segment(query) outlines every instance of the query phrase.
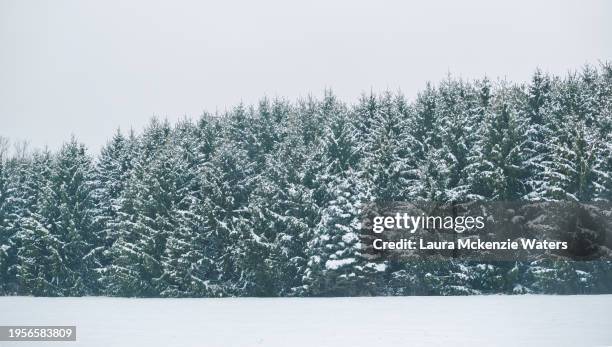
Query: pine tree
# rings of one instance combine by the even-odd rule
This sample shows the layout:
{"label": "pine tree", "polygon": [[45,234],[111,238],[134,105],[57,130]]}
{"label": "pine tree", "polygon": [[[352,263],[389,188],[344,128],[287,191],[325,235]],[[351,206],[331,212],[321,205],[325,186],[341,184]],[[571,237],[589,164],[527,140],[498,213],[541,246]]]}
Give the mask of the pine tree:
{"label": "pine tree", "polygon": [[463,83],[453,81],[449,78],[439,88],[439,103],[436,109],[437,113],[435,126],[439,145],[430,155],[434,159],[439,160],[436,164],[441,166],[435,176],[438,176],[436,185],[442,189],[442,194],[439,198],[447,202],[460,202],[465,200],[469,190],[469,185],[463,172],[467,166],[470,151],[466,127],[469,123],[466,118],[467,112],[465,100],[469,91]]}
{"label": "pine tree", "polygon": [[388,91],[378,100],[379,108],[371,122],[371,144],[367,147],[369,152],[361,160],[371,182],[375,200],[381,202],[400,201],[410,196],[405,186],[410,183],[411,166],[410,153],[404,145],[414,140],[406,127],[406,123],[408,116],[408,110],[404,99],[400,96],[393,97]]}
{"label": "pine tree", "polygon": [[429,82],[424,91],[419,94],[414,104],[414,117],[408,123],[409,130],[401,143],[401,147],[407,150],[409,154],[407,166],[407,176],[406,183],[407,189],[406,196],[416,200],[437,201],[443,198],[445,184],[443,177],[446,168],[441,168],[437,165],[440,153],[436,150],[440,145],[440,139],[435,129],[437,113],[436,109],[438,96],[436,91]]}
{"label": "pine tree", "polygon": [[34,158],[22,151],[0,164],[0,176],[4,176],[0,181],[2,196],[0,206],[1,221],[0,226],[2,238],[2,250],[0,258],[0,277],[3,277],[0,287],[8,294],[14,294],[19,292],[19,282],[17,278],[19,263],[18,253],[21,246],[19,236],[20,231],[24,228],[23,221],[34,212],[36,212],[35,204],[37,199],[37,195],[33,188],[39,183],[33,181],[36,176],[32,174],[32,167],[34,163]]}
{"label": "pine tree", "polygon": [[522,146],[522,140],[516,117],[506,102],[502,102],[498,109],[487,113],[482,129],[482,133],[472,151],[471,163],[467,168],[471,189],[471,198],[479,200],[496,201],[516,201],[526,194],[522,180],[524,176],[523,170],[524,164]]}
{"label": "pine tree", "polygon": [[599,97],[596,104],[599,108],[594,129],[591,131],[598,140],[597,151],[595,155],[596,162],[594,168],[596,175],[596,191],[594,199],[600,201],[612,201],[612,103],[612,64],[607,63],[602,65],[602,73],[599,75],[597,92]]}
{"label": "pine tree", "polygon": [[171,175],[171,210],[169,214],[174,228],[169,230],[164,253],[161,259],[163,270],[163,275],[159,282],[161,295],[174,297],[181,296],[200,296],[209,294],[205,275],[208,269],[212,264],[206,260],[202,250],[205,241],[203,237],[206,233],[205,223],[201,209],[202,201],[199,168],[206,162],[202,162],[210,153],[198,150],[198,131],[203,129],[204,124],[198,129],[188,121],[181,121],[174,130],[168,158],[168,165],[174,169]]}
{"label": "pine tree", "polygon": [[80,295],[96,293],[97,276],[94,270],[97,266],[93,254],[100,244],[99,236],[94,221],[96,213],[93,197],[93,169],[91,158],[86,154],[84,145],[80,144],[73,138],[70,142],[64,144],[55,158],[53,163],[49,185],[43,195],[41,206],[41,214],[51,236],[61,242],[61,251],[59,255],[63,264],[56,264],[65,270],[66,274],[59,279],[63,282],[64,295]]}
{"label": "pine tree", "polygon": [[324,189],[323,198],[318,205],[322,207],[321,220],[315,231],[312,239],[308,244],[309,249],[308,253],[309,257],[304,280],[309,295],[339,295],[339,293],[349,293],[353,295],[362,295],[370,293],[374,276],[366,277],[367,273],[384,271],[384,267],[372,263],[362,248],[360,237],[362,232],[360,220],[362,204],[369,201],[369,188],[360,185],[359,173],[354,171],[358,164],[358,158],[355,145],[354,130],[346,112],[341,108],[336,108],[336,116],[328,127],[323,156],[324,167],[317,180]]}
{"label": "pine tree", "polygon": [[318,209],[313,198],[312,179],[318,172],[319,164],[315,159],[317,154],[309,153],[303,143],[302,128],[303,120],[298,113],[290,113],[283,121],[286,126],[283,139],[277,146],[277,150],[266,156],[266,169],[259,178],[249,207],[256,232],[261,234],[268,242],[255,244],[254,249],[261,249],[261,255],[267,254],[267,259],[261,262],[259,270],[266,269],[257,277],[266,279],[262,287],[268,295],[291,295],[300,294],[302,290],[302,278],[305,272],[307,243],[319,218]]}
{"label": "pine tree", "polygon": [[53,158],[50,152],[47,151],[33,154],[30,165],[26,168],[26,175],[29,179],[25,180],[21,189],[23,196],[28,200],[19,218],[20,229],[14,236],[17,247],[17,263],[14,268],[19,285],[19,294],[26,295],[55,296],[63,295],[63,289],[59,282],[59,277],[65,273],[61,256],[61,241],[51,234],[46,225],[46,219],[41,213],[45,196],[48,191],[52,175],[52,162]]}
{"label": "pine tree", "polygon": [[95,253],[96,263],[98,264],[99,282],[104,288],[106,293],[114,293],[108,289],[112,288],[107,277],[113,264],[113,260],[110,250],[121,234],[120,211],[122,203],[122,198],[133,169],[134,157],[137,144],[135,135],[132,131],[127,138],[118,130],[112,139],[101,151],[95,169],[95,186],[94,197],[98,212],[95,221],[97,226],[101,231],[100,236],[101,248]]}
{"label": "pine tree", "polygon": [[308,245],[312,253],[308,264],[309,268],[306,274],[310,293],[316,295],[329,295],[333,296],[346,295],[361,295],[372,294],[368,285],[371,279],[365,276],[367,266],[371,266],[367,260],[360,241],[361,227],[359,219],[362,196],[354,173],[349,170],[344,177],[337,177],[328,187],[331,199],[323,212],[321,221],[315,232],[316,236]]}
{"label": "pine tree", "polygon": [[525,141],[524,149],[525,163],[525,185],[529,192],[523,197],[527,200],[539,200],[543,199],[542,192],[546,183],[544,176],[544,170],[543,162],[550,160],[550,154],[551,150],[548,144],[549,139],[552,135],[552,131],[549,126],[552,118],[551,114],[556,107],[554,105],[552,101],[552,83],[549,76],[543,73],[538,69],[535,73],[529,86],[524,106],[523,117],[523,125]]}
{"label": "pine tree", "polygon": [[594,170],[596,162],[595,153],[596,145],[593,139],[589,141],[585,124],[572,117],[566,125],[566,129],[555,138],[551,145],[552,153],[550,160],[543,163],[545,168],[544,175],[546,184],[541,192],[542,196],[550,200],[590,201],[594,198],[596,187],[596,174]]}
{"label": "pine tree", "polygon": [[133,167],[135,146],[137,145],[134,133],[132,131],[129,137],[124,136],[119,129],[109,143],[102,149],[96,164],[96,198],[100,212],[97,222],[104,225],[105,245],[110,246],[116,240],[116,236],[118,232],[116,222],[118,218],[118,211],[120,207],[120,199],[125,189],[126,182],[128,181]]}
{"label": "pine tree", "polygon": [[115,241],[105,255],[111,259],[112,265],[105,268],[101,280],[105,285],[107,292],[115,295],[132,296],[154,296],[159,294],[158,281],[162,275],[161,258],[166,246],[167,232],[172,226],[169,215],[170,194],[173,188],[170,183],[170,174],[172,170],[167,145],[171,130],[168,122],[161,123],[154,118],[141,137],[137,149],[137,160],[133,162],[133,168],[119,201],[118,216],[118,234]]}

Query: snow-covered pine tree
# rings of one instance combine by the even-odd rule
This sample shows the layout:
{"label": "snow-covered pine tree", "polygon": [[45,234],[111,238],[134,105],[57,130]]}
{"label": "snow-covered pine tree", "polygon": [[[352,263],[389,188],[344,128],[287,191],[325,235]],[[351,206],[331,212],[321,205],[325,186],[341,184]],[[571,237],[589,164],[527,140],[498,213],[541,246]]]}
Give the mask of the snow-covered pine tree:
{"label": "snow-covered pine tree", "polygon": [[94,219],[97,213],[95,203],[93,199],[94,181],[94,175],[92,161],[86,150],[84,145],[79,143],[74,138],[69,142],[64,144],[54,159],[48,188],[43,196],[41,207],[41,213],[51,234],[61,242],[62,246],[60,254],[63,264],[57,264],[67,270],[67,276],[63,276],[58,280],[63,282],[64,295],[81,295],[92,294],[96,292],[97,277],[94,252],[100,245],[99,234]]}
{"label": "snow-covered pine tree", "polygon": [[253,114],[253,120],[252,137],[259,148],[258,155],[253,161],[254,171],[258,173],[252,181],[252,191],[242,212],[249,220],[242,218],[235,225],[239,250],[236,254],[235,259],[237,266],[242,269],[237,285],[243,295],[268,296],[275,296],[283,290],[283,284],[280,280],[282,268],[280,253],[278,247],[274,242],[278,233],[291,232],[280,228],[278,224],[282,217],[274,213],[272,205],[280,202],[277,196],[273,198],[277,183],[271,177],[274,169],[270,160],[275,157],[278,143],[284,135],[286,130],[281,127],[288,115],[287,105],[277,99],[271,104],[266,98],[260,102],[258,111]]}
{"label": "snow-covered pine tree", "polygon": [[[200,152],[197,144],[199,129],[188,120],[183,120],[176,125],[167,148],[160,157],[164,159],[172,170],[170,175],[169,206],[168,217],[172,227],[167,232],[168,236],[165,245],[165,249],[161,259],[163,274],[158,282],[159,291],[162,296],[178,297],[185,296],[200,296],[209,294],[206,279],[202,277],[210,263],[205,261],[205,256],[202,252],[202,237],[205,233],[204,220],[201,211],[202,200],[199,167],[205,163],[199,161],[206,157],[206,153]],[[169,156],[163,155],[167,152]]]}
{"label": "snow-covered pine tree", "polygon": [[320,164],[317,160],[318,149],[313,151],[304,145],[303,126],[304,120],[299,113],[286,109],[286,115],[278,125],[283,127],[283,139],[266,158],[266,169],[259,178],[250,205],[256,233],[263,235],[266,240],[272,241],[267,248],[269,255],[263,262],[261,269],[268,269],[268,274],[264,275],[271,282],[264,286],[268,291],[268,295],[299,295],[302,290],[302,278],[305,270],[307,242],[319,219],[318,209],[313,198],[312,178],[317,175]]}
{"label": "snow-covered pine tree", "polygon": [[470,185],[470,199],[493,201],[516,201],[523,197],[526,192],[523,186],[523,180],[524,175],[522,171],[524,166],[523,157],[521,132],[516,117],[516,113],[506,101],[500,100],[498,104],[487,109],[481,128],[480,135],[471,152],[470,163],[466,168]]}
{"label": "snow-covered pine tree", "polygon": [[375,144],[375,140],[372,133],[374,120],[379,112],[380,105],[378,99],[374,93],[371,90],[369,94],[363,93],[353,111],[352,121],[355,129],[355,136],[359,139],[358,142],[363,146],[362,150],[368,153],[372,151],[371,147]]}
{"label": "snow-covered pine tree", "polygon": [[553,135],[550,122],[552,118],[551,114],[555,109],[552,97],[552,81],[548,75],[537,69],[532,78],[531,82],[528,86],[527,93],[523,107],[521,128],[524,129],[524,135],[525,141],[524,145],[525,165],[524,169],[526,173],[525,180],[525,186],[528,191],[524,198],[531,201],[538,201],[544,198],[541,194],[546,185],[546,180],[544,176],[544,168],[543,163],[550,159],[550,154],[551,150],[549,144],[550,140]]}
{"label": "snow-covered pine tree", "polygon": [[248,177],[244,170],[249,168],[243,168],[240,164],[246,162],[246,152],[237,150],[228,144],[220,144],[210,162],[205,164],[202,173],[203,194],[202,209],[206,224],[205,244],[203,248],[207,261],[214,265],[206,276],[209,285],[217,288],[217,295],[222,296],[232,295],[234,292],[236,279],[239,275],[239,270],[235,264],[235,255],[238,251],[235,244],[237,237],[233,224],[239,219],[236,215],[240,210],[240,205],[245,203],[247,198],[241,186]]}
{"label": "snow-covered pine tree", "polygon": [[379,274],[385,270],[384,265],[371,262],[361,243],[361,207],[370,200],[368,185],[363,185],[358,172],[354,171],[358,164],[355,131],[343,105],[337,105],[334,109],[334,117],[327,130],[323,152],[323,160],[324,166],[317,179],[323,190],[319,204],[322,209],[320,222],[316,228],[312,239],[308,244],[308,262],[304,280],[308,295],[339,295],[339,293],[348,293],[352,295],[366,295],[374,292],[376,277],[374,273]]}
{"label": "snow-covered pine tree", "polygon": [[[468,110],[465,102],[471,97],[469,87],[462,82],[453,80],[449,77],[439,87],[439,97],[436,109],[437,113],[435,121],[437,144],[434,151],[429,153],[429,160],[436,160],[429,165],[437,165],[434,176],[437,180],[436,185],[443,189],[440,200],[452,203],[464,201],[469,191],[469,185],[464,171],[467,166],[470,150],[466,126],[470,124],[468,117]],[[428,164],[425,168],[431,168]]]}
{"label": "snow-covered pine tree", "polygon": [[296,116],[300,119],[301,129],[300,133],[303,139],[304,146],[308,147],[317,145],[315,144],[320,141],[324,134],[325,126],[329,121],[321,111],[320,101],[312,96],[309,96],[305,99],[299,99],[295,107]]}
{"label": "snow-covered pine tree", "polygon": [[411,132],[407,129],[408,107],[404,98],[400,95],[393,96],[390,92],[386,92],[379,98],[377,110],[370,121],[370,130],[365,156],[360,160],[362,169],[366,174],[365,178],[371,182],[372,197],[376,202],[385,203],[404,200],[409,197],[407,185],[409,180],[413,162],[410,157],[411,154],[409,150],[412,146],[408,143],[413,141]]}
{"label": "snow-covered pine tree", "polygon": [[97,251],[95,255],[98,266],[99,280],[104,292],[108,293],[109,285],[107,277],[109,269],[112,265],[113,259],[110,253],[110,249],[122,233],[121,229],[120,218],[121,201],[126,185],[130,178],[136,153],[137,140],[132,130],[127,138],[118,129],[112,139],[103,147],[96,163],[95,171],[96,175],[94,196],[98,211],[95,222],[101,230],[101,251]]}
{"label": "snow-covered pine tree", "polygon": [[414,118],[407,122],[408,135],[403,137],[401,144],[410,154],[407,171],[406,194],[411,200],[439,201],[443,197],[446,184],[443,178],[445,170],[437,165],[440,153],[435,149],[440,148],[440,139],[436,131],[437,103],[438,95],[436,90],[431,83],[427,83],[425,90],[419,93],[414,103]]}
{"label": "snow-covered pine tree", "polygon": [[96,275],[91,255],[98,242],[93,220],[95,209],[92,198],[93,182],[92,163],[83,146],[74,139],[64,144],[57,155],[53,157],[47,152],[35,155],[31,165],[30,180],[23,187],[29,199],[27,204],[29,211],[23,215],[20,221],[20,229],[16,237],[19,246],[18,255],[17,276],[23,293],[48,296],[79,295],[91,294],[95,292],[96,284]]}
{"label": "snow-covered pine tree", "polygon": [[255,160],[261,160],[257,138],[253,130],[253,110],[247,110],[243,107],[239,106],[224,116],[223,137],[209,162],[204,165],[202,172],[204,218],[208,232],[205,253],[215,265],[209,276],[210,284],[218,289],[216,295],[246,295],[253,287],[253,277],[251,272],[244,269],[239,264],[255,266],[247,260],[249,256],[243,247],[253,241],[257,242],[258,236],[253,231],[248,203],[255,186],[258,164]]}
{"label": "snow-covered pine tree", "polygon": [[[11,185],[13,192],[14,204],[13,209],[15,214],[11,219],[13,223],[14,231],[12,236],[9,240],[11,247],[9,254],[9,260],[10,264],[8,270],[9,278],[8,287],[14,287],[10,292],[22,294],[30,294],[29,287],[23,282],[21,277],[25,272],[22,267],[24,258],[22,257],[24,249],[33,239],[24,237],[27,230],[26,223],[39,209],[38,205],[44,187],[48,184],[48,180],[50,176],[50,160],[51,156],[49,152],[36,152],[19,160],[18,167],[12,176]],[[12,285],[10,281],[14,281]]]}
{"label": "snow-covered pine tree", "polygon": [[579,120],[573,116],[567,118],[563,130],[554,139],[551,144],[552,152],[549,160],[543,162],[544,168],[543,176],[546,183],[539,192],[546,200],[564,200],[589,202],[594,198],[596,187],[596,174],[595,170],[597,142],[589,136],[587,128],[583,121]]}
{"label": "snow-covered pine tree", "polygon": [[127,138],[119,129],[114,136],[102,149],[96,164],[96,187],[95,196],[98,204],[99,212],[97,223],[104,225],[105,245],[109,248],[117,237],[117,229],[118,211],[120,207],[120,199],[125,188],[126,183],[129,179],[135,158],[134,155],[136,150],[137,142],[133,130]]}
{"label": "snow-covered pine tree", "polygon": [[67,292],[67,288],[83,291],[82,286],[72,287],[66,284],[66,280],[75,281],[75,276],[63,265],[64,261],[61,251],[64,245],[62,241],[40,222],[45,218],[34,212],[30,217],[21,222],[22,228],[18,235],[20,242],[18,272],[18,276],[20,287],[20,293],[38,296],[55,296],[76,295],[81,294],[73,291]]}
{"label": "snow-covered pine tree", "polygon": [[322,213],[321,221],[315,232],[315,237],[309,244],[310,257],[305,281],[311,295],[335,296],[344,295],[371,295],[375,293],[376,283],[376,277],[369,273],[376,271],[380,272],[384,271],[384,264],[377,265],[369,260],[360,239],[361,231],[360,211],[364,197],[359,185],[359,181],[352,169],[348,169],[343,175],[334,177],[333,181],[329,182],[328,193],[331,199]]}
{"label": "snow-covered pine tree", "polygon": [[596,176],[596,191],[594,200],[612,202],[612,64],[608,63],[602,64],[601,73],[597,75],[597,86],[594,90],[597,96],[596,102],[592,102],[593,96],[584,96],[591,101],[585,102],[590,108],[596,108],[597,112],[594,125],[590,131],[595,134],[599,142],[595,156],[596,161],[594,169]]}
{"label": "snow-covered pine tree", "polygon": [[38,184],[46,184],[33,181],[34,177],[32,170],[33,163],[38,154],[30,155],[25,144],[17,145],[15,154],[0,164],[0,176],[4,176],[0,181],[0,188],[2,196],[0,206],[1,213],[0,222],[1,236],[0,248],[3,248],[0,252],[0,277],[3,277],[0,287],[7,294],[19,293],[19,282],[17,277],[19,264],[18,253],[21,246],[18,235],[23,228],[22,221],[36,211],[35,205],[38,199],[34,187]]}
{"label": "snow-covered pine tree", "polygon": [[126,296],[154,296],[160,294],[156,281],[162,276],[161,257],[164,251],[168,231],[171,227],[169,220],[169,195],[172,189],[170,185],[171,173],[167,143],[172,129],[167,121],[163,122],[153,119],[140,137],[134,155],[133,167],[119,200],[117,233],[115,242],[105,253],[111,260],[111,265],[105,267],[101,280],[108,294]]}

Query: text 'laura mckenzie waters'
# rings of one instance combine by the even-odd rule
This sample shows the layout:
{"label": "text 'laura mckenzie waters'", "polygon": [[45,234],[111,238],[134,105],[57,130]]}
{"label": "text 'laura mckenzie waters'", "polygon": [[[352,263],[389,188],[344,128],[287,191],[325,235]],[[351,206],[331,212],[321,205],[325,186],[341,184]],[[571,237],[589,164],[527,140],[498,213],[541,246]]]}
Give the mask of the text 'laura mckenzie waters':
{"label": "text 'laura mckenzie waters'", "polygon": [[568,248],[567,242],[563,241],[552,241],[532,239],[521,239],[517,241],[513,241],[509,239],[505,241],[487,241],[467,239],[462,239],[455,241],[426,241],[422,239],[415,240],[407,239],[403,239],[396,241],[384,241],[381,239],[375,239],[372,244],[374,249],[379,250],[452,250],[456,249],[475,250],[517,250],[521,249],[528,250],[564,250]]}

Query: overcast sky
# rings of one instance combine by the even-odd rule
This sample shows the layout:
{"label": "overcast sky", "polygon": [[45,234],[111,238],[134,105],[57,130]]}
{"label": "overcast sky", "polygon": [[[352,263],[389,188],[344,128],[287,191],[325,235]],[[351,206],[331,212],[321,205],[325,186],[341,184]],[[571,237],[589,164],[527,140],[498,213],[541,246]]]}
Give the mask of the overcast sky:
{"label": "overcast sky", "polygon": [[16,140],[28,139],[33,146],[56,148],[72,134],[97,151],[118,127],[140,129],[154,115],[174,121],[184,116],[197,117],[203,110],[222,111],[240,102],[255,103],[262,96],[282,96],[292,100],[310,94],[320,96],[325,87],[331,87],[340,98],[353,103],[363,91],[401,90],[411,98],[429,81],[438,82],[448,73],[465,78],[500,77],[516,81],[526,81],[537,66],[554,74],[580,68],[583,64],[612,59],[612,1],[518,1],[514,0],[498,1],[355,1],[316,0],[302,1],[117,1],[36,1],[0,0],[0,135]]}

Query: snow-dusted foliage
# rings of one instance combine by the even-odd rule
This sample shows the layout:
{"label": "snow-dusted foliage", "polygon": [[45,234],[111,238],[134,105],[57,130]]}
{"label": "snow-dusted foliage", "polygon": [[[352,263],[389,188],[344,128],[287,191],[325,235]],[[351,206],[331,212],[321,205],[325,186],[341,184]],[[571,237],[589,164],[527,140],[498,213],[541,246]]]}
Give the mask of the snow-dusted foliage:
{"label": "snow-dusted foliage", "polygon": [[560,77],[537,71],[529,83],[522,85],[488,79],[465,81],[448,77],[437,86],[430,84],[412,100],[398,93],[365,94],[353,105],[346,105],[327,90],[322,99],[309,98],[295,102],[263,99],[256,107],[240,105],[220,115],[205,114],[195,122],[184,120],[175,125],[154,119],[142,132],[116,133],[97,156],[90,155],[74,138],[55,153],[47,151],[10,154],[6,141],[0,139],[0,294],[62,296],[97,295],[155,297],[264,296],[311,296],[509,293],[596,293],[612,291],[612,264],[608,261],[580,262],[544,258],[531,262],[469,262],[461,260],[380,260],[365,250],[360,212],[367,205],[397,201],[412,202],[459,203],[469,201],[547,201],[612,202],[612,67],[605,64]]}

